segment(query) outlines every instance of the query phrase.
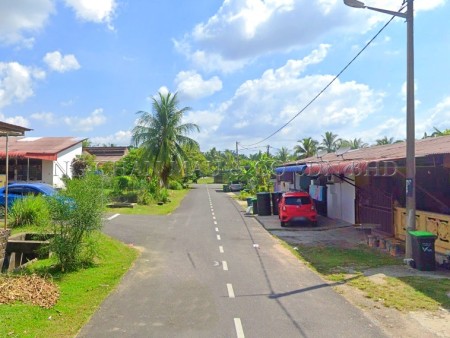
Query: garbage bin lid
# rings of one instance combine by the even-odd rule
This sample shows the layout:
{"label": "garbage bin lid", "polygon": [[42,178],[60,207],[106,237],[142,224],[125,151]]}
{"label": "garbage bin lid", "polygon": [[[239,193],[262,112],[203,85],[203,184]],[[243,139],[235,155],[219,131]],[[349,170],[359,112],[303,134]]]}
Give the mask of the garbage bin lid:
{"label": "garbage bin lid", "polygon": [[409,232],[412,236],[419,237],[435,237],[437,236],[433,233],[425,231],[409,231]]}

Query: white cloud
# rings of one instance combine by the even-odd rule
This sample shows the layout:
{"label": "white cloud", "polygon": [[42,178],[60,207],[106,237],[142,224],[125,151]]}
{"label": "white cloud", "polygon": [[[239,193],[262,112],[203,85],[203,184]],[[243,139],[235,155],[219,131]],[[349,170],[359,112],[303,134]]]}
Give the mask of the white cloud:
{"label": "white cloud", "polygon": [[93,145],[101,145],[106,144],[108,145],[113,144],[119,146],[126,146],[130,145],[131,141],[131,131],[118,131],[112,135],[104,136],[98,136],[90,138],[89,139]]}
{"label": "white cloud", "polygon": [[[283,131],[270,139],[270,143],[282,143],[304,137],[322,135],[324,130],[331,130],[339,134],[342,130],[356,129],[376,111],[381,108],[381,100],[384,94],[375,92],[366,85],[352,81],[344,82],[337,80],[313,103],[295,118],[294,117],[335,77],[331,75],[305,75],[308,68],[312,65],[320,63],[326,58],[329,46],[321,45],[318,49],[313,51],[301,60],[288,60],[283,66],[276,69],[268,69],[258,78],[244,82],[235,92],[233,97],[219,106],[210,110],[210,114],[217,114],[221,117],[220,124],[216,129],[214,138],[224,140],[230,144],[221,144],[225,148],[230,147],[236,140],[248,144],[259,141],[268,136],[290,120],[294,119]],[[199,123],[203,139],[208,140],[204,134],[203,125],[209,121],[202,119]]]}
{"label": "white cloud", "polygon": [[103,113],[103,108],[98,108],[93,111],[89,116],[84,118],[76,117],[67,117],[63,118],[64,122],[69,126],[75,131],[82,131],[84,132],[93,130],[97,126],[104,124],[106,122],[106,118]]}
{"label": "white cloud", "polygon": [[67,6],[71,7],[75,12],[77,17],[85,21],[89,21],[97,23],[106,23],[112,30],[111,22],[117,5],[115,0],[94,0],[96,1],[88,0],[64,0]]}
{"label": "white cloud", "polygon": [[15,62],[4,63],[0,61],[0,109],[15,102],[23,102],[34,94],[33,87],[34,80],[42,80],[45,76],[45,72],[39,69],[25,66]]}
{"label": "white cloud", "polygon": [[0,21],[0,43],[7,44],[18,44],[25,47],[31,47],[34,42],[34,38],[28,35],[33,34],[43,29],[49,17],[54,11],[54,0],[42,0],[38,1],[34,0],[21,0],[19,1],[0,1],[0,11],[2,17]]}
{"label": "white cloud", "polygon": [[230,0],[224,2],[218,12],[208,20],[195,26],[191,33],[187,35],[182,39],[174,41],[176,49],[183,54],[197,66],[205,70],[218,70],[229,72],[238,69],[261,55],[277,52],[284,52],[307,45],[326,33],[344,26],[350,15],[343,4],[333,0],[312,1],[300,0],[270,0],[266,1],[254,0]]}
{"label": "white cloud", "polygon": [[204,97],[209,96],[222,89],[222,82],[216,75],[208,80],[204,80],[201,75],[194,71],[183,71],[178,73],[176,77],[175,82],[177,86],[177,92],[179,93],[180,99],[186,98],[187,99],[198,99]]}
{"label": "white cloud", "polygon": [[3,114],[0,113],[0,120],[7,123],[20,126],[23,127],[29,127],[30,125],[28,120],[24,117],[23,116],[7,117]]}
{"label": "white cloud", "polygon": [[435,127],[440,130],[450,129],[450,95],[441,101],[426,114],[427,118],[420,120],[418,119],[416,126],[416,134],[421,138],[426,131],[429,134],[433,132]]}
{"label": "white cloud", "polygon": [[39,113],[35,113],[31,114],[31,118],[36,120],[45,122],[45,123],[50,125],[56,123],[55,115],[53,113],[49,112],[43,112]]}
{"label": "white cloud", "polygon": [[73,54],[68,54],[63,56],[58,50],[53,52],[46,53],[46,54],[43,60],[47,64],[50,69],[61,73],[73,70],[76,70],[80,68],[80,66],[76,58]]}

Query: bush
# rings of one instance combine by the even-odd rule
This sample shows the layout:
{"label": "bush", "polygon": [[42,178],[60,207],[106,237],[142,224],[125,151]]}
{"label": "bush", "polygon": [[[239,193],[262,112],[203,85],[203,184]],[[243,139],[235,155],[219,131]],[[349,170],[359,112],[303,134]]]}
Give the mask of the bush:
{"label": "bush", "polygon": [[48,206],[48,202],[45,197],[41,196],[29,196],[15,201],[10,211],[11,221],[11,227],[29,226],[31,225],[39,227],[44,227],[48,225],[50,221],[50,214]]}
{"label": "bush", "polygon": [[152,194],[149,192],[145,190],[142,190],[138,192],[137,197],[137,203],[143,205],[148,205],[155,201],[155,200]]}
{"label": "bush", "polygon": [[169,197],[168,190],[165,188],[161,188],[157,195],[157,197],[156,195],[158,201],[161,202],[165,203],[169,201]]}
{"label": "bush", "polygon": [[169,184],[169,189],[172,190],[181,190],[183,189],[183,185],[180,182],[176,181],[170,181]]}
{"label": "bush", "polygon": [[88,174],[81,178],[67,181],[67,189],[61,192],[61,196],[49,200],[50,210],[53,221],[51,224],[51,232],[55,235],[50,241],[49,248],[55,255],[62,271],[67,270],[72,270],[86,264],[88,265],[93,263],[95,257],[97,245],[97,236],[101,227],[101,216],[105,200],[102,194],[101,176],[92,174]]}

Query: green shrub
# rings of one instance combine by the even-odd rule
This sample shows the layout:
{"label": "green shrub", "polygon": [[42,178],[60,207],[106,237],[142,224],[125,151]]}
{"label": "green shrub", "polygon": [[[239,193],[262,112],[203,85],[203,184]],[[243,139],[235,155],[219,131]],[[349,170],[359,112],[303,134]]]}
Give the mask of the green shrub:
{"label": "green shrub", "polygon": [[180,182],[176,181],[170,181],[169,184],[169,189],[172,190],[181,190],[183,189],[183,185]]}
{"label": "green shrub", "polygon": [[41,196],[27,196],[27,197],[15,201],[15,202],[11,208],[9,215],[11,216],[11,220],[10,224],[12,227],[29,226],[33,226],[44,227],[48,225],[50,221],[50,214],[48,206],[48,202],[45,197]]}
{"label": "green shrub", "polygon": [[66,181],[66,190],[61,192],[61,197],[49,199],[50,212],[53,220],[50,225],[50,229],[54,236],[50,241],[49,248],[54,254],[62,271],[67,270],[72,270],[86,264],[88,265],[93,263],[96,251],[98,233],[101,228],[101,220],[102,212],[105,200],[102,196],[102,190],[101,177],[93,174],[88,174],[83,177]]}
{"label": "green shrub", "polygon": [[169,197],[168,190],[165,188],[161,188],[157,195],[157,199],[160,203],[161,202],[165,203],[169,201]]}
{"label": "green shrub", "polygon": [[142,190],[138,192],[137,197],[137,203],[143,205],[148,205],[154,202],[155,202],[155,200],[152,194],[149,192],[145,190]]}

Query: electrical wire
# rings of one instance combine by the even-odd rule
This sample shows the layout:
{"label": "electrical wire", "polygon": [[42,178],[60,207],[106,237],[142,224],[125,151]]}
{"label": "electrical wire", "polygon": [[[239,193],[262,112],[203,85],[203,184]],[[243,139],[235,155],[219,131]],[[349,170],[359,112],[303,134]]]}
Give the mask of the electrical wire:
{"label": "electrical wire", "polygon": [[[362,53],[379,35],[392,21],[396,16],[394,15],[390,20],[386,22],[386,23],[366,44],[336,76],[312,99],[295,115],[281,127],[271,134],[263,139],[257,142],[252,144],[246,145],[247,147],[251,147],[259,144],[267,140],[272,137],[278,133],[287,126],[303,112],[324,93],[344,72]],[[401,12],[405,7],[404,5],[398,12]],[[245,145],[240,145],[243,147]]]}

